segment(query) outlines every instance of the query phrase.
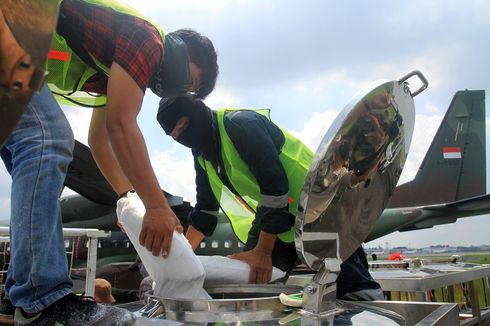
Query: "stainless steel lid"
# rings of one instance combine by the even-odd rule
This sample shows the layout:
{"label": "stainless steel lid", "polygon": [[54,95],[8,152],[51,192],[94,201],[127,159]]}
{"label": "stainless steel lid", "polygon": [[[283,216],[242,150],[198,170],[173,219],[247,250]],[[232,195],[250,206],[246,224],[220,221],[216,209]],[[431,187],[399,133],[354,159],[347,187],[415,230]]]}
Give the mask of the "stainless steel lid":
{"label": "stainless steel lid", "polygon": [[[421,92],[427,85],[425,78],[418,72],[413,72],[399,81],[383,81],[377,82],[358,94],[339,114],[325,135],[315,155],[303,187],[296,219],[296,234],[295,241],[298,254],[302,261],[316,272],[325,258],[336,258],[338,253],[343,262],[347,259],[367,237],[384,209],[401,174],[411,142],[415,118],[413,96]],[[424,87],[412,94],[405,80],[416,74],[424,83]],[[335,245],[338,234],[339,246]]]}

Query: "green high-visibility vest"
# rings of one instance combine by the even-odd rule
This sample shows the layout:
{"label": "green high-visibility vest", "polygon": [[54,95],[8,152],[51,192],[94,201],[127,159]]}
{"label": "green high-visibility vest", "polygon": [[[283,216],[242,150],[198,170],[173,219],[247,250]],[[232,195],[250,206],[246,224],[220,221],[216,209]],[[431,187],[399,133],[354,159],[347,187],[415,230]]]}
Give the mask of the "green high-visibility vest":
{"label": "green high-visibility vest", "polygon": [[[106,94],[91,95],[81,90],[86,81],[99,71],[103,72],[107,77],[109,74],[109,68],[96,59],[90,52],[88,54],[99,69],[97,70],[90,66],[85,62],[68,46],[66,40],[60,35],[54,32],[50,54],[46,63],[46,69],[49,73],[47,79],[47,83],[52,92],[59,103],[73,105],[73,104],[91,107],[98,107],[105,106],[106,102]],[[145,20],[151,23],[159,32],[163,44],[165,39],[165,35],[162,29],[157,25],[129,6],[114,0],[81,0],[86,3],[103,7],[108,7],[120,13],[131,15]]]}
{"label": "green high-visibility vest", "polygon": [[[238,194],[233,194],[222,182],[212,163],[199,156],[198,161],[206,172],[214,195],[220,204],[221,208],[230,221],[234,233],[241,242],[246,243],[251,226],[254,219],[256,210],[260,203],[261,196],[258,182],[238,153],[227,133],[224,126],[224,119],[227,112],[246,109],[222,109],[217,111],[217,118],[221,147],[221,156],[223,161],[225,173],[233,187]],[[313,157],[313,152],[299,140],[281,128],[285,136],[285,142],[279,156],[287,176],[289,185],[289,211],[296,216],[300,194]],[[288,231],[277,235],[282,242],[290,243],[294,241],[294,226]],[[263,115],[270,120],[270,110],[266,109],[253,110]]]}

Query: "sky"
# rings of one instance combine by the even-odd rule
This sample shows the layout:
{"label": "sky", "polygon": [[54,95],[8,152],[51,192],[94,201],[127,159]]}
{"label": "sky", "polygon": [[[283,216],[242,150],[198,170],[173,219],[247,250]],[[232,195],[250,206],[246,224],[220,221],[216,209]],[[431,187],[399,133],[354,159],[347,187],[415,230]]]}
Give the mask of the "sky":
{"label": "sky", "polygon": [[[336,116],[355,94],[376,80],[397,80],[411,71],[420,70],[429,81],[429,87],[414,98],[416,114],[415,128],[410,152],[399,184],[409,181],[414,177],[453,96],[458,90],[469,89],[490,91],[490,19],[490,2],[483,0],[455,1],[402,1],[259,0],[169,0],[165,1],[125,0],[132,6],[161,26],[166,32],[182,28],[192,28],[209,37],[217,48],[220,71],[215,91],[204,101],[212,108],[229,107],[270,108],[273,121],[292,132],[312,148],[316,147]],[[195,199],[193,163],[190,152],[164,135],[155,119],[159,99],[148,90],[138,121],[144,135],[152,163],[162,188],[193,203]],[[401,246],[420,247],[437,244],[466,245],[489,244],[488,237],[490,215],[462,219],[456,223],[427,230],[395,233],[370,242],[366,246]],[[90,109],[65,107],[65,112],[79,141],[86,143]],[[0,220],[9,218],[10,179],[4,168],[0,169]],[[486,130],[490,129],[490,109],[487,109]],[[413,80],[413,90],[419,85]],[[490,161],[487,149],[487,167]],[[490,143],[487,130],[487,147]]]}

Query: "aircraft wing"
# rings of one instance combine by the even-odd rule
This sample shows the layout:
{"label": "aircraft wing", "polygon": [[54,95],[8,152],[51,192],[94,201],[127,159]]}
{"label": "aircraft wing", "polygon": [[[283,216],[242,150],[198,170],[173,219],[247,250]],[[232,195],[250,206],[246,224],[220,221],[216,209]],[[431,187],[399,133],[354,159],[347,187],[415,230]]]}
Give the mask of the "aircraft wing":
{"label": "aircraft wing", "polygon": [[[98,204],[115,206],[118,198],[117,195],[98,168],[93,158],[89,147],[76,140],[73,155],[73,159],[69,166],[64,185],[86,198]],[[179,196],[175,196],[163,191],[164,194],[171,207],[178,206],[184,204],[183,198]]]}
{"label": "aircraft wing", "polygon": [[367,242],[373,240],[396,231],[402,232],[430,228],[436,225],[455,223],[458,218],[488,214],[490,213],[490,194],[474,197],[449,203],[425,206],[421,207],[389,208],[385,210],[378,220],[373,230],[365,241]]}

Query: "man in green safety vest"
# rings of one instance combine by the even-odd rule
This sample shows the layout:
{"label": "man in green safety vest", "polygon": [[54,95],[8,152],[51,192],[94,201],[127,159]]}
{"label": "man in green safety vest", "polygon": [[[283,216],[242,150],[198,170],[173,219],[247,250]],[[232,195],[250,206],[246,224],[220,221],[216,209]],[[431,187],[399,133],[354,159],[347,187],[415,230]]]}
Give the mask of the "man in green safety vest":
{"label": "man in green safety vest", "polygon": [[[186,235],[194,251],[205,236],[211,235],[216,227],[218,209],[222,209],[230,221],[233,230],[238,239],[245,244],[243,252],[229,256],[247,262],[250,266],[249,282],[254,283],[265,283],[271,281],[272,265],[284,271],[289,271],[299,262],[294,242],[294,220],[302,187],[313,156],[312,151],[300,141],[273,123],[269,117],[269,110],[231,109],[211,110],[200,100],[191,95],[161,99],[157,119],[166,133],[179,143],[192,149],[196,173],[196,204],[189,216],[189,225]],[[379,284],[373,280],[367,269],[367,261],[361,246],[351,257],[342,264],[338,282],[337,296],[341,299],[370,300],[383,298]]]}
{"label": "man in green safety vest", "polygon": [[[144,140],[136,119],[142,105],[144,95],[147,88],[161,97],[193,92],[202,99],[213,90],[218,72],[217,56],[211,41],[193,30],[185,29],[166,34],[155,24],[130,7],[114,0],[62,0],[60,4],[57,29],[46,65],[49,74],[46,86],[35,94],[19,122],[1,149],[1,156],[12,178],[10,229],[11,257],[5,288],[16,310],[14,315],[18,325],[130,325],[135,317],[127,311],[116,307],[102,306],[72,293],[72,282],[69,276],[62,230],[59,198],[74,145],[73,133],[53,94],[58,101],[94,108],[89,131],[89,142],[93,156],[103,174],[120,197],[134,188],[147,208],[139,241],[155,255],[167,255],[170,249],[173,231],[182,227],[163,195],[150,163]],[[10,30],[0,10],[0,33]],[[18,44],[9,51],[13,57],[22,52]]]}

